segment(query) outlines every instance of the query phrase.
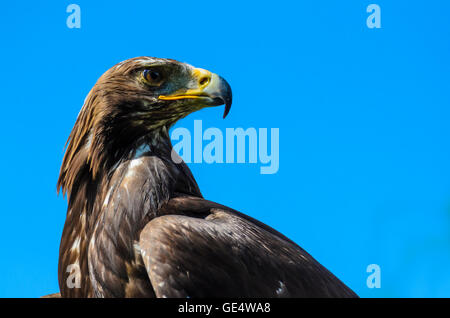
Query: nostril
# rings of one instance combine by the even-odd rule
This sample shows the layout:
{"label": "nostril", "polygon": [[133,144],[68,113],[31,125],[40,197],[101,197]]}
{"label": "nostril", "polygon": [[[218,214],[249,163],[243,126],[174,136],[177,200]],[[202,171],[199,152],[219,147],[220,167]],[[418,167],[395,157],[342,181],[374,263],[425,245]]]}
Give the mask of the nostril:
{"label": "nostril", "polygon": [[201,86],[205,86],[209,83],[210,79],[209,77],[204,77],[200,79],[199,83]]}

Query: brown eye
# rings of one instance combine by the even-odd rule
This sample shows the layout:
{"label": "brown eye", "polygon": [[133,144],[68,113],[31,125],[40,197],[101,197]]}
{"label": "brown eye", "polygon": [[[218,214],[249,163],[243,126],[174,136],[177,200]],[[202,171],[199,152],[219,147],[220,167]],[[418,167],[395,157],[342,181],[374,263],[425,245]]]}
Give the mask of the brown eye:
{"label": "brown eye", "polygon": [[155,70],[151,70],[147,69],[143,71],[142,75],[144,79],[148,84],[153,85],[159,85],[161,82],[162,78],[161,74],[157,71]]}

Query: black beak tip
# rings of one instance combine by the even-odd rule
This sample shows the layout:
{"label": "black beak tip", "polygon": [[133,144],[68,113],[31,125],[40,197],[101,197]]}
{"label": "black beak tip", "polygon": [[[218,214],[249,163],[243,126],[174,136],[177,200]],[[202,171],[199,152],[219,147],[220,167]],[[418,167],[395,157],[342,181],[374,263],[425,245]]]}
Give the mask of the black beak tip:
{"label": "black beak tip", "polygon": [[223,115],[223,119],[225,119],[225,118],[228,114],[231,108],[231,100],[227,101],[226,100],[225,107]]}
{"label": "black beak tip", "polygon": [[222,83],[222,88],[224,93],[223,96],[223,101],[225,105],[224,113],[223,114],[223,118],[225,118],[228,114],[231,108],[232,102],[232,91],[230,86],[227,81],[222,78],[221,77]]}

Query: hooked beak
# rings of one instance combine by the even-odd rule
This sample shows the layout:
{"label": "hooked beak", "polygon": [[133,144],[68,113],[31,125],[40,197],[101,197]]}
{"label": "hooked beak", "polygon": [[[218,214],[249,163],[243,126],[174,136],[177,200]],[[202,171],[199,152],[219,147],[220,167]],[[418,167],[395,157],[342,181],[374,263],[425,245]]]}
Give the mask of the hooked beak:
{"label": "hooked beak", "polygon": [[196,84],[195,88],[185,90],[182,92],[178,92],[172,95],[161,95],[157,98],[163,100],[197,99],[207,106],[216,106],[225,104],[225,108],[223,118],[225,118],[231,109],[232,99],[232,92],[230,86],[225,79],[204,69],[196,68],[192,70],[192,78]]}

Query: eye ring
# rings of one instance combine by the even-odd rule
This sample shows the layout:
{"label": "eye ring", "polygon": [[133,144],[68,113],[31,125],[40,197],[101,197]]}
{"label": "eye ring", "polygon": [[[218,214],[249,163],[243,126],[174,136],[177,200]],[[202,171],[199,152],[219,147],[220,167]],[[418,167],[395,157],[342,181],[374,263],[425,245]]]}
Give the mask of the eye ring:
{"label": "eye ring", "polygon": [[142,72],[142,76],[143,78],[146,83],[154,86],[158,86],[161,84],[162,80],[162,76],[160,72],[156,70],[150,69],[146,69]]}

